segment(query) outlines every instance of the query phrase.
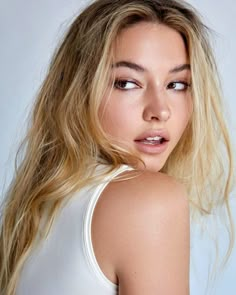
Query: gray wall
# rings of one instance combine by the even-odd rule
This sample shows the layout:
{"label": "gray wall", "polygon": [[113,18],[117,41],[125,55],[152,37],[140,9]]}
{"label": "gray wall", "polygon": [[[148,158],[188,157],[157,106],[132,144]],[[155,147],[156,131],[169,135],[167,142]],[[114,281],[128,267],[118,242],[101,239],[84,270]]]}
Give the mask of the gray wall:
{"label": "gray wall", "polygon": [[[0,159],[0,191],[4,191],[12,176],[15,152],[26,126],[26,118],[38,87],[44,76],[49,60],[57,41],[82,5],[89,1],[67,0],[34,1],[24,0],[20,1],[12,0],[0,0],[0,35],[1,39],[0,54],[0,127],[1,132]],[[235,85],[236,69],[235,54],[236,50],[235,29],[236,4],[234,0],[217,1],[213,0],[191,0],[190,2],[200,11],[208,25],[216,31],[215,38],[215,48],[225,94],[225,102],[228,106],[229,114],[231,118],[230,131],[232,138],[236,143],[236,112]],[[198,230],[194,228],[192,236],[191,295],[204,294],[207,274],[207,263],[210,258],[210,242],[205,238],[201,238]],[[211,294],[219,295],[226,294],[235,294],[236,250],[234,249],[233,254],[226,270],[217,282]],[[233,215],[236,216],[235,198],[232,202]],[[222,250],[224,247],[224,235],[220,231],[219,235],[222,241]]]}

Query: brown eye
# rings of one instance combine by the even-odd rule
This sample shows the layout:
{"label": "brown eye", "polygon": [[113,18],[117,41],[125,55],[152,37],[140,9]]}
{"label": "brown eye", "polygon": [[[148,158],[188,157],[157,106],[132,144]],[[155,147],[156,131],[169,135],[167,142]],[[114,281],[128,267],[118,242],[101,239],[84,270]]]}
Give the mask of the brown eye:
{"label": "brown eye", "polygon": [[137,84],[135,82],[126,80],[116,80],[114,83],[114,87],[121,90],[128,90],[137,88]]}
{"label": "brown eye", "polygon": [[182,91],[187,89],[190,85],[186,82],[173,82],[169,83],[167,87],[168,89],[172,89],[178,91]]}

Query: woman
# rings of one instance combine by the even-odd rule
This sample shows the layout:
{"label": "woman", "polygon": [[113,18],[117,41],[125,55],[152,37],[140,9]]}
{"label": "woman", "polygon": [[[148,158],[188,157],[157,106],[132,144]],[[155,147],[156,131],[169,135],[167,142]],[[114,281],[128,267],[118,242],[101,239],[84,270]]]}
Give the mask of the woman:
{"label": "woman", "polygon": [[[210,214],[220,202],[226,206],[231,221],[228,201],[232,176],[232,159],[229,138],[222,114],[221,96],[215,63],[207,37],[207,30],[192,7],[182,1],[140,0],[98,0],[85,9],[73,23],[53,59],[35,104],[31,126],[25,142],[27,147],[24,158],[11,185],[6,200],[0,238],[0,258],[2,262],[0,273],[0,294],[119,294],[189,294],[189,204],[192,219],[196,220],[200,214]],[[228,167],[223,169],[220,140],[227,149]]]}

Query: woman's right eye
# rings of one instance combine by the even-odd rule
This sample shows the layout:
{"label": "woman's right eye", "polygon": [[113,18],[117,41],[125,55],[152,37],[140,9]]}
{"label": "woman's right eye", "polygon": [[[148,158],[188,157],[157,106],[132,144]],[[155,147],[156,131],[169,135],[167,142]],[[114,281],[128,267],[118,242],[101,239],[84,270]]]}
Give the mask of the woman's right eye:
{"label": "woman's right eye", "polygon": [[115,80],[114,84],[114,88],[121,90],[130,90],[139,88],[138,84],[136,82],[127,80],[126,80],[119,79]]}

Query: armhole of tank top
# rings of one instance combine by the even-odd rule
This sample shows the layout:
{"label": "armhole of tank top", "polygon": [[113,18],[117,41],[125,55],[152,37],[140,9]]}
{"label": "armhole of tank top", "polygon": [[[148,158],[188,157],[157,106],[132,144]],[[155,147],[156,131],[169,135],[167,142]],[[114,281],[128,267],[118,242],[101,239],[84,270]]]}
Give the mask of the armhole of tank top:
{"label": "armhole of tank top", "polygon": [[110,181],[123,172],[134,169],[126,165],[123,165],[111,174],[107,176],[104,180],[104,182],[97,186],[90,200],[84,217],[83,234],[84,249],[86,254],[87,261],[88,261],[91,268],[100,281],[107,287],[111,289],[117,288],[118,286],[108,279],[103,272],[100,267],[97,261],[94,251],[92,243],[91,232],[91,228],[93,213],[97,202],[101,194]]}

